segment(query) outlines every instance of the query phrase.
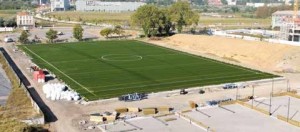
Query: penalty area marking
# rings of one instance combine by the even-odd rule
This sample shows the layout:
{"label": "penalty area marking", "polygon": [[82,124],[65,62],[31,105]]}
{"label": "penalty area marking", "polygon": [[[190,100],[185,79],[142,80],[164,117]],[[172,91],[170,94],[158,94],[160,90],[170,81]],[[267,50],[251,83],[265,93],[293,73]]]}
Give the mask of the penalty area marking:
{"label": "penalty area marking", "polygon": [[138,61],[143,59],[143,57],[139,55],[123,54],[107,54],[109,55],[105,55],[101,56],[101,59],[107,61]]}
{"label": "penalty area marking", "polygon": [[69,76],[67,75],[63,72],[47,61],[40,56],[35,53],[29,49],[25,46],[26,51],[27,50],[42,60],[46,63],[50,65],[50,66],[54,68],[62,74],[71,80],[78,85],[83,88],[90,93],[95,96],[97,95],[93,93],[94,92],[90,90],[81,84],[79,83],[75,80]]}

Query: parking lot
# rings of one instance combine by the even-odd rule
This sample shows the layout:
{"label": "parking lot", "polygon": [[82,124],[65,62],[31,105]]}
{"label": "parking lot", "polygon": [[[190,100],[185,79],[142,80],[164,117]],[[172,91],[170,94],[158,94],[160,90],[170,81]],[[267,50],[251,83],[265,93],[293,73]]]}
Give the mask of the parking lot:
{"label": "parking lot", "polygon": [[205,132],[206,130],[198,126],[192,124],[188,121],[183,119],[176,115],[172,115],[170,116],[166,116],[157,118],[149,117],[141,117],[130,119],[125,122],[119,122],[112,124],[107,125],[103,125],[97,126],[101,129],[110,132],[130,131],[135,132],[156,132],[160,131],[167,132],[184,132],[182,131],[191,132]]}
{"label": "parking lot", "polygon": [[259,131],[268,132],[299,132],[300,130],[300,129],[294,126],[282,121],[272,117],[270,117],[258,112],[237,104],[222,106],[223,108],[219,107],[204,109],[202,109],[198,111],[194,111],[186,113],[184,114],[194,119],[203,123],[213,129],[217,131],[228,132],[238,131],[249,132]]}
{"label": "parking lot", "polygon": [[[58,31],[56,32],[61,32],[64,34],[60,35],[56,35],[59,37],[55,40],[60,41],[68,41],[74,39],[73,36],[73,28],[71,27],[55,27],[51,29]],[[42,42],[46,42],[48,40],[46,37],[46,32],[49,31],[50,28],[48,27],[44,28],[34,28],[29,30],[29,40],[31,40],[35,38],[35,37],[39,38]],[[84,29],[83,35],[83,39],[98,39],[100,36],[99,31],[100,33],[101,28],[97,27],[83,27]],[[5,36],[11,38],[15,41],[17,41],[19,36],[20,36],[20,33],[19,33],[15,32],[17,33],[9,33]]]}
{"label": "parking lot", "polygon": [[[289,118],[290,119],[298,121],[300,121],[300,112],[299,114],[300,106],[300,100],[296,98],[288,96],[281,96],[277,97],[273,97],[271,100],[271,107],[270,106],[270,98],[259,98],[254,100],[253,105],[254,107],[261,108],[267,111],[271,111],[272,115],[272,116],[277,117],[277,115],[280,115],[286,117],[288,116]],[[290,98],[290,107],[288,110],[288,105],[289,99]],[[247,102],[247,103],[252,105],[252,101]],[[289,113],[288,111],[289,109]]]}

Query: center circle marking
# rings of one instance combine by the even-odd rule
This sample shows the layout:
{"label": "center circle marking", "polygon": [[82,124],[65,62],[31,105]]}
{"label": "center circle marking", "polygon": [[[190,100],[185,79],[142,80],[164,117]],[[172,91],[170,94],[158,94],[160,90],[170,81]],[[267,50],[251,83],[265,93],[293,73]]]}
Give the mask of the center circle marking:
{"label": "center circle marking", "polygon": [[125,54],[108,54],[110,55],[105,55],[101,56],[101,59],[107,61],[138,61],[143,59],[143,57],[139,55]]}

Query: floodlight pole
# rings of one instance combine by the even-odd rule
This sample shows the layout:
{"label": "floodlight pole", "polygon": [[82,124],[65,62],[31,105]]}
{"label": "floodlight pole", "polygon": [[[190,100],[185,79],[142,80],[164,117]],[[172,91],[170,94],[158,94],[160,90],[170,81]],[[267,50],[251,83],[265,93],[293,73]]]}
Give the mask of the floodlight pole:
{"label": "floodlight pole", "polygon": [[288,99],[288,105],[287,118],[287,123],[289,121],[289,117],[290,105],[290,96]]}
{"label": "floodlight pole", "polygon": [[252,107],[253,109],[254,101],[254,86],[252,84]]}
{"label": "floodlight pole", "polygon": [[272,115],[271,111],[272,105],[272,91],[270,94],[270,98],[269,111],[269,115]]}
{"label": "floodlight pole", "polygon": [[271,93],[273,97],[274,84],[274,78],[272,78],[272,92]]}
{"label": "floodlight pole", "polygon": [[287,79],[287,92],[289,92],[290,91],[289,86],[289,79]]}
{"label": "floodlight pole", "polygon": [[239,87],[237,87],[236,94],[236,100],[238,100],[238,94],[239,90],[238,92]]}

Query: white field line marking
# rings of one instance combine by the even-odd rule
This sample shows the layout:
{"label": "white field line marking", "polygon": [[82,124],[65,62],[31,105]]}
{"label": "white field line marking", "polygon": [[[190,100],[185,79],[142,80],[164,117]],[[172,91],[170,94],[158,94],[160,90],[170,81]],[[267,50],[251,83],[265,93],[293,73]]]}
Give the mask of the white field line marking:
{"label": "white field line marking", "polygon": [[[147,85],[143,85],[132,87],[126,87],[111,89],[103,90],[95,91],[98,92],[102,92],[115,90],[129,88],[136,88],[143,87],[152,86],[156,86],[168,84],[180,83],[185,82],[197,81],[204,80],[216,79],[220,79],[230,77],[236,77],[250,75],[254,75],[252,74],[239,74],[241,75],[229,76],[216,77],[201,79],[195,79],[187,80],[177,81],[162,83],[153,84]],[[92,87],[94,88],[98,88],[98,87]],[[99,89],[100,88],[102,87],[99,87]]]}
{"label": "white field line marking", "polygon": [[[201,84],[201,82],[195,82],[197,83],[192,83],[180,85],[176,85],[176,87],[180,86],[181,87],[182,85],[182,88],[189,88],[190,86],[195,87],[196,84]],[[117,93],[121,93],[119,92],[115,92],[110,94],[105,94],[105,96],[115,95]],[[155,87],[157,88],[152,88],[150,89],[151,91],[159,89],[161,89],[161,87]],[[210,83],[215,82],[219,82],[219,80],[215,81],[216,80],[208,82]],[[162,90],[164,89],[160,90],[161,91],[170,91],[168,90]],[[100,91],[95,91],[95,93],[98,93]],[[208,84],[206,83],[204,83],[204,86]],[[247,79],[245,78],[238,78],[241,79]],[[180,89],[178,88],[173,88],[176,89]],[[251,77],[250,78],[254,78],[255,77]],[[113,90],[115,89],[111,89],[111,91]],[[247,80],[249,78],[249,77],[248,76]],[[169,86],[168,88],[170,88]],[[145,91],[144,89],[143,91]],[[100,92],[102,92],[101,90]]]}
{"label": "white field line marking", "polygon": [[42,60],[49,65],[54,68],[62,74],[67,77],[75,83],[86,90],[87,91],[95,96],[97,96],[93,93],[94,92],[90,90],[84,86],[79,83],[75,80],[69,76],[67,75],[63,72],[50,63],[48,62],[40,56],[35,53],[29,49],[25,46],[26,49],[33,54]]}
{"label": "white field line marking", "polygon": [[[117,61],[115,62],[122,61],[120,62],[125,61],[138,61],[143,59],[143,57],[139,55],[132,55],[128,54],[127,57],[129,56],[130,57],[135,57],[132,59],[123,59],[121,58],[126,58],[126,56],[122,56],[122,54],[107,54],[109,55],[105,55],[101,56],[101,59],[107,61]],[[113,59],[109,58],[109,56],[115,56],[113,55],[118,56],[120,57],[113,57]]]}
{"label": "white field line marking", "polygon": [[[201,82],[197,82],[193,83],[189,83],[187,84],[176,85],[176,87],[180,86],[184,87],[188,86],[187,87],[194,85],[195,86],[197,84],[201,84]],[[104,90],[95,91],[95,93],[104,92],[108,91],[112,91],[122,89],[120,88],[114,88],[116,89],[111,89],[103,91]],[[155,88],[151,88],[151,90],[154,90],[161,89],[161,87],[157,87]],[[209,83],[216,82],[219,82],[219,80],[215,80],[213,81],[209,81]],[[130,88],[128,89],[136,88],[134,87],[127,87],[125,88],[121,88],[123,89]],[[114,95],[115,93],[111,94],[105,94],[106,96],[110,95]],[[254,79],[256,77],[248,77],[246,77],[251,79],[252,78]],[[204,83],[204,85],[207,85],[208,83]],[[238,78],[241,79],[247,79],[245,78]],[[147,86],[143,86],[141,87],[145,87]],[[161,90],[161,91],[165,91],[164,90]],[[235,80],[237,79],[232,79]],[[169,90],[165,90],[166,91],[167,91]],[[169,86],[168,88],[170,88]]]}
{"label": "white field line marking", "polygon": [[[222,73],[220,74],[215,74],[203,75],[205,76],[201,75],[188,76],[182,77],[177,77],[165,79],[155,80],[158,81],[166,81],[171,80],[169,81],[174,80],[187,78],[196,77],[201,77],[201,78],[213,75],[220,75],[218,76],[227,75],[236,75],[236,73],[228,73],[226,74]],[[100,88],[102,88],[114,86],[126,85],[131,84],[138,84],[148,82],[152,82],[150,81],[137,81],[139,82],[125,83],[119,84],[107,85]],[[95,86],[97,87],[88,87],[91,88],[97,88],[100,86]],[[239,75],[241,75],[240,73]]]}
{"label": "white field line marking", "polygon": [[[91,72],[83,72],[71,73],[68,75],[79,75],[84,74],[99,73],[111,72],[116,71],[122,71],[124,70],[117,69],[114,69],[110,70],[99,70]],[[163,69],[159,67],[163,66],[161,65],[156,65],[154,66],[148,66],[140,67],[130,68],[125,68],[128,70],[145,69],[145,70],[148,69]],[[199,62],[197,63],[193,63],[179,64],[175,66],[190,66],[194,65],[199,64]],[[166,68],[168,68],[167,66]]]}
{"label": "white field line marking", "polygon": [[[94,59],[85,59],[73,60],[59,61],[54,61],[50,63],[66,63],[80,61],[78,62],[82,61],[97,60],[101,60],[101,56],[100,58]],[[139,56],[143,56],[141,57],[145,56],[143,57],[148,56],[163,56],[167,55],[165,56],[174,55],[179,55],[177,53],[175,54],[166,54],[152,55],[137,55]]]}

